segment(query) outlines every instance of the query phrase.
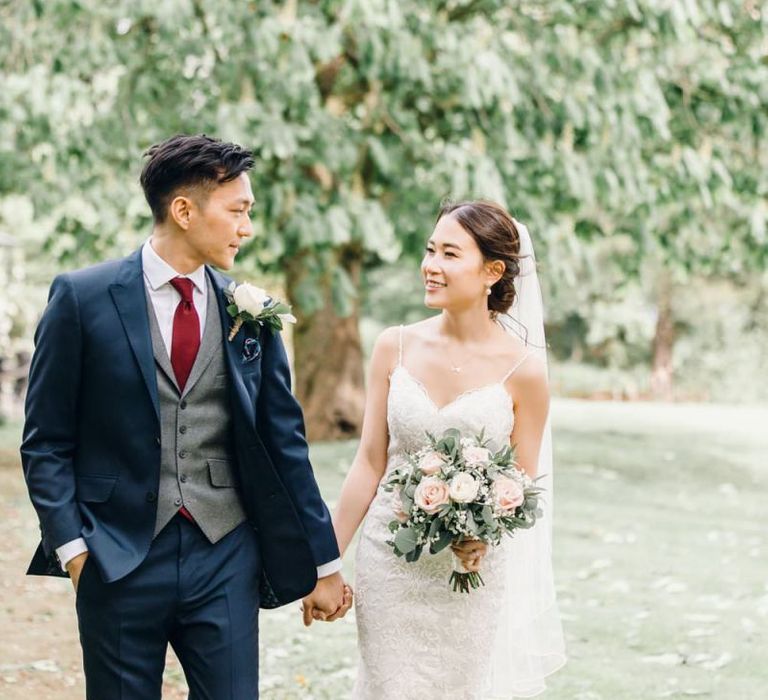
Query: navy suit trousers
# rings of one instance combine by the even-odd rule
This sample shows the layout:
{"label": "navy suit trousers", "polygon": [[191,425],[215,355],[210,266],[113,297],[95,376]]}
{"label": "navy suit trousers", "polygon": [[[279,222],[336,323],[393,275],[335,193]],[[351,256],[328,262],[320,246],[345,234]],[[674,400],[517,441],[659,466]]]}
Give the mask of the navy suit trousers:
{"label": "navy suit trousers", "polygon": [[167,645],[171,644],[182,665],[190,690],[189,700],[251,700],[258,697],[258,628],[260,557],[255,532],[245,522],[215,544],[210,544],[197,526],[178,515],[156,537],[145,560],[127,576],[111,583],[104,583],[92,560],[87,560],[79,582],[76,603],[84,664],[88,700],[160,700]]}

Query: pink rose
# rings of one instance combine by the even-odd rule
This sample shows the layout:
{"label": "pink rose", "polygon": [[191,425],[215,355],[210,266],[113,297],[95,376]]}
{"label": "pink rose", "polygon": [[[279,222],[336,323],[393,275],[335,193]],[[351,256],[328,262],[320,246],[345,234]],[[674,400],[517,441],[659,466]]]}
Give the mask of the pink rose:
{"label": "pink rose", "polygon": [[404,511],[402,501],[400,489],[396,489],[392,495],[392,506],[395,516],[401,523],[405,523],[410,516]]}
{"label": "pink rose", "polygon": [[508,477],[497,477],[493,483],[493,492],[496,506],[499,511],[507,513],[511,513],[524,502],[524,496],[523,489],[517,481]]}
{"label": "pink rose", "polygon": [[419,468],[425,476],[431,476],[439,472],[445,464],[444,458],[437,452],[433,451],[425,454],[419,461]]}
{"label": "pink rose", "polygon": [[478,446],[468,446],[463,449],[463,457],[466,464],[471,467],[476,467],[482,464],[489,462],[491,458],[491,454],[488,449]]}
{"label": "pink rose", "polygon": [[429,514],[433,514],[438,511],[440,507],[449,502],[449,489],[447,484],[442,480],[432,477],[426,477],[421,480],[416,489],[414,496],[414,501],[417,506]]}

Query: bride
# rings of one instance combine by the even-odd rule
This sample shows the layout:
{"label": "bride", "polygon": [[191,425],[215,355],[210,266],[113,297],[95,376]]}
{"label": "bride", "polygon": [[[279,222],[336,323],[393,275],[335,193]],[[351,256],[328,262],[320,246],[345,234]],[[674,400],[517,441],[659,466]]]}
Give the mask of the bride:
{"label": "bride", "polygon": [[[359,448],[343,486],[333,521],[342,556],[365,517],[356,555],[356,606],[360,659],[354,699],[407,700],[533,697],[545,689],[544,678],[565,663],[564,648],[551,571],[552,468],[546,359],[541,302],[532,246],[527,230],[498,205],[483,200],[443,206],[427,244],[421,268],[425,289],[425,305],[441,313],[421,322],[385,330],[377,340],[371,359],[364,423]],[[480,571],[486,585],[467,594],[456,593],[447,585],[452,568],[450,551],[423,555],[415,564],[396,557],[386,541],[391,537],[387,524],[394,518],[393,494],[382,489],[383,476],[409,453],[424,446],[426,430],[438,435],[450,427],[474,435],[483,430],[494,451],[511,441],[520,467],[532,477],[544,475],[544,516],[531,530],[521,531],[493,549],[479,542],[464,542],[451,548],[469,570]]]}

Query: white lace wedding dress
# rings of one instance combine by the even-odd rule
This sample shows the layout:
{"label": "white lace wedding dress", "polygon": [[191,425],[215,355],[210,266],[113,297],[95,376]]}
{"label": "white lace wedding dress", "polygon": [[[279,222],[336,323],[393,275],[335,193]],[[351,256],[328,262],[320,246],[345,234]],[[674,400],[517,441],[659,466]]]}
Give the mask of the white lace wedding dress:
{"label": "white lace wedding dress", "polygon": [[[352,697],[356,700],[470,700],[483,697],[488,686],[499,602],[505,594],[504,571],[505,544],[489,550],[480,570],[486,585],[465,595],[453,591],[448,583],[452,568],[450,548],[435,555],[425,552],[415,564],[396,557],[386,541],[390,536],[387,525],[393,518],[392,495],[380,486],[364,521],[356,556],[356,613],[359,641],[360,663]],[[528,356],[524,356],[501,380],[463,393],[444,406],[437,406],[421,383],[402,364],[402,327],[398,366],[391,372],[387,414],[389,435],[387,472],[403,459],[405,453],[423,448],[426,430],[436,435],[451,427],[475,435],[483,429],[495,450],[508,443],[514,420],[512,400],[503,383]]]}

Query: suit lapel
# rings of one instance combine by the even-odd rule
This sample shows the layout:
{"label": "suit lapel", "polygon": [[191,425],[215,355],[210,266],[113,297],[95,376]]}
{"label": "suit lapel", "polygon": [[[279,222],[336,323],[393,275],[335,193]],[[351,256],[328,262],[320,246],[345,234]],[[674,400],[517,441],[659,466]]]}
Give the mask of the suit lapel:
{"label": "suit lapel", "polygon": [[[249,334],[254,333],[246,328],[248,324],[244,324],[232,340],[228,340],[232,319],[226,310],[227,304],[224,292],[230,281],[225,277],[206,265],[209,281],[212,282],[216,297],[217,307],[222,330],[222,341],[224,345],[227,368],[237,399],[237,404],[248,418],[251,425],[255,427],[256,413],[255,409],[256,401],[255,384],[253,380],[260,371],[260,362],[253,360],[253,364],[245,363],[242,355],[244,343]],[[246,382],[243,376],[243,370],[245,365],[253,367],[253,372],[248,375],[251,380]]]}
{"label": "suit lapel", "polygon": [[150,396],[156,415],[160,417],[157,383],[147,309],[147,302],[141,260],[141,248],[124,260],[119,270],[115,283],[108,288],[118,313],[129,343]]}
{"label": "suit lapel", "polygon": [[152,302],[148,298],[147,303],[147,313],[150,324],[151,339],[153,348],[154,357],[157,364],[168,379],[176,388],[179,392],[179,387],[170,360],[167,350],[163,341],[162,336]]}

